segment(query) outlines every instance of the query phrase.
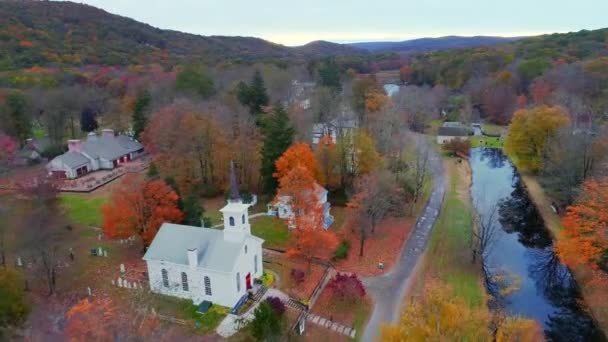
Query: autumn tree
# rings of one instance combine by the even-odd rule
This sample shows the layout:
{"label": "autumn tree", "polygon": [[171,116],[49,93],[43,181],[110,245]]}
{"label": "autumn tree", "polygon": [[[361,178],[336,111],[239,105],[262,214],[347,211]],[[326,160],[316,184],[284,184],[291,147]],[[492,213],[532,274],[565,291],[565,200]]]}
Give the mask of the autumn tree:
{"label": "autumn tree", "polygon": [[530,90],[534,102],[537,106],[542,105],[548,105],[548,101],[550,97],[552,90],[550,86],[547,82],[542,79],[537,80],[531,85]]}
{"label": "autumn tree", "polygon": [[555,107],[541,106],[526,110],[519,110],[513,116],[505,142],[505,148],[506,152],[516,158],[515,161],[522,169],[537,172],[542,168],[542,160],[549,139],[556,134],[559,129],[568,126],[570,122],[568,115],[562,107]]}
{"label": "autumn tree", "polygon": [[336,62],[334,58],[327,58],[321,62],[318,68],[319,83],[323,86],[331,88],[336,92],[340,92],[342,89],[341,76],[341,72],[340,68]]}
{"label": "autumn tree", "polygon": [[334,234],[324,229],[324,208],[322,204],[319,200],[319,189],[308,169],[300,165],[297,165],[279,181],[280,186],[275,200],[287,200],[290,206],[293,214],[289,219],[289,225],[295,228],[290,235],[290,245],[287,251],[287,255],[291,257],[300,257],[304,259],[308,262],[309,268],[314,257],[324,257],[327,251],[333,251],[337,245],[338,241]]}
{"label": "autumn tree", "polygon": [[5,101],[6,103],[5,107],[8,114],[7,132],[17,138],[22,145],[31,133],[31,123],[27,113],[27,99],[22,91],[12,91],[7,97]]}
{"label": "autumn tree", "polygon": [[183,213],[177,208],[178,196],[163,180],[153,180],[147,181],[139,175],[129,174],[124,176],[119,186],[112,193],[109,202],[102,207],[103,219],[103,231],[111,238],[126,238],[136,235],[140,235],[146,247],[151,243],[162,223],[167,222],[177,223],[182,221]]}
{"label": "autumn tree", "polygon": [[378,223],[384,219],[393,211],[398,208],[400,200],[400,194],[394,176],[387,171],[378,171],[364,176],[356,183],[356,193],[348,203],[348,207],[354,209],[357,220],[352,224],[357,225],[360,241],[360,246],[359,255],[363,256],[365,242],[369,235],[374,233]]}
{"label": "autumn tree", "polygon": [[422,299],[414,300],[406,306],[405,311],[396,325],[386,325],[381,328],[381,340],[390,342],[407,341],[487,341],[493,340],[489,329],[491,320],[488,309],[484,307],[471,307],[463,297],[456,296],[453,290],[447,286],[435,283],[431,283],[426,285]]}
{"label": "autumn tree", "polygon": [[275,192],[277,185],[277,179],[273,176],[276,171],[275,161],[292,145],[295,130],[290,124],[288,115],[285,109],[280,105],[276,105],[271,116],[264,120],[263,129],[264,139],[261,153],[262,157],[260,174],[262,178],[265,192],[270,194]]}
{"label": "autumn tree", "polygon": [[567,209],[567,212],[563,219],[563,227],[555,248],[561,260],[573,269],[581,265],[589,265],[593,268],[599,268],[608,269],[608,206],[608,178],[590,179],[583,184],[579,197],[575,203]]}
{"label": "autumn tree", "polygon": [[469,139],[452,139],[442,144],[442,149],[451,154],[449,155],[463,157],[468,157],[470,153],[470,149],[471,145]]}
{"label": "autumn tree", "polygon": [[314,176],[317,183],[322,183],[321,175],[314,155],[310,147],[307,143],[300,143],[302,142],[294,144],[287,149],[275,163],[276,171],[273,175],[276,179],[280,180],[285,176],[293,169],[297,166],[302,166],[307,169],[310,174]]}
{"label": "autumn tree", "polygon": [[406,64],[402,66],[401,66],[399,70],[399,74],[400,80],[402,84],[405,84],[410,81],[411,76],[413,71],[410,65]]}
{"label": "autumn tree", "polygon": [[363,284],[356,274],[351,274],[337,273],[329,282],[327,285],[327,289],[331,292],[333,300],[337,301],[340,305],[347,306],[352,303],[360,301],[366,294],[365,288]]}
{"label": "autumn tree", "polygon": [[326,185],[330,188],[335,188],[339,186],[339,178],[338,180],[339,169],[338,150],[336,145],[330,136],[324,135],[319,141],[315,151],[315,157],[319,166],[320,174],[322,178],[322,184]]}
{"label": "autumn tree", "polygon": [[538,323],[538,322],[532,319],[528,319],[521,317],[507,317],[499,326],[496,332],[496,342],[532,342],[545,340],[545,337],[542,328]]}
{"label": "autumn tree", "polygon": [[351,186],[355,178],[365,175],[375,170],[381,166],[382,160],[376,149],[375,142],[368,133],[361,129],[357,129],[348,133],[343,137],[339,139],[337,145],[342,187]]}
{"label": "autumn tree", "polygon": [[7,135],[0,135],[0,172],[4,172],[12,166],[14,162],[17,150],[19,145],[17,141],[13,138]]}

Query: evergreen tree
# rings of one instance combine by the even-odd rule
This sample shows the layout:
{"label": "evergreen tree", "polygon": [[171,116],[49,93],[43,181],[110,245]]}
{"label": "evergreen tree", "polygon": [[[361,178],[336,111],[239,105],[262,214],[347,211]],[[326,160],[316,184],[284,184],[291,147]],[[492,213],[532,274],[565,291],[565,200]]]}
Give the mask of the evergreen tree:
{"label": "evergreen tree", "polygon": [[202,224],[201,220],[204,213],[204,208],[200,205],[198,197],[192,191],[185,199],[183,203],[183,211],[184,217],[182,223],[187,225],[196,226],[201,226]]}
{"label": "evergreen tree", "polygon": [[142,132],[143,132],[147,123],[146,111],[148,108],[151,101],[151,97],[148,91],[144,90],[138,94],[134,106],[132,117],[133,128],[134,138],[139,140]]}
{"label": "evergreen tree", "polygon": [[321,64],[318,70],[321,85],[329,87],[338,92],[342,90],[341,76],[341,72],[339,67],[334,59],[328,58]]}
{"label": "evergreen tree", "polygon": [[178,199],[177,206],[179,210],[183,212],[184,208],[184,203],[176,181],[173,177],[169,176],[164,179],[164,180],[167,185],[169,185],[174,192],[178,195]]}
{"label": "evergreen tree", "polygon": [[269,99],[262,75],[257,69],[254,73],[253,78],[250,85],[245,84],[244,82],[240,82],[237,86],[237,97],[240,103],[248,108],[251,115],[256,116],[262,112],[262,107],[269,105]]}
{"label": "evergreen tree", "polygon": [[11,122],[9,124],[12,129],[11,135],[17,137],[20,143],[24,143],[31,133],[31,125],[26,114],[27,103],[25,95],[20,91],[13,91],[6,99],[6,104]]}
{"label": "evergreen tree", "polygon": [[81,112],[81,116],[80,120],[81,130],[84,132],[90,132],[95,131],[98,127],[98,125],[95,112],[88,106],[83,108]]}
{"label": "evergreen tree", "polygon": [[159,172],[157,166],[154,164],[156,163],[151,163],[149,168],[148,169],[146,177],[150,179],[155,179],[159,176]]}
{"label": "evergreen tree", "polygon": [[292,144],[295,132],[294,128],[290,125],[289,118],[286,110],[278,102],[271,116],[264,120],[262,128],[264,135],[262,150],[262,156],[261,175],[265,192],[269,194],[273,194],[277,187],[277,181],[272,174],[276,171],[275,162]]}

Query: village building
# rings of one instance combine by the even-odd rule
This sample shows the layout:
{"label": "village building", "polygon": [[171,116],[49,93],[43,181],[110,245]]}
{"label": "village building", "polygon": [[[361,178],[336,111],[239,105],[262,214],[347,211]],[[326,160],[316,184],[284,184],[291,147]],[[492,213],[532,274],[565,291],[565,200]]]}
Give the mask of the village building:
{"label": "village building", "polygon": [[17,153],[16,157],[16,161],[17,165],[26,165],[35,163],[40,162],[43,158],[43,154],[52,144],[48,137],[41,138],[30,138],[26,139],[26,143],[24,145]]}
{"label": "village building", "polygon": [[468,128],[462,124],[458,122],[444,122],[442,126],[438,128],[437,141],[438,144],[443,144],[449,141],[456,139],[464,139],[462,140],[468,139],[469,135],[473,132]]}
{"label": "village building", "polygon": [[46,167],[50,174],[58,178],[74,179],[97,170],[111,170],[131,161],[144,153],[144,149],[142,144],[125,135],[116,135],[112,129],[104,129],[99,137],[95,132],[88,133],[85,142],[78,139],[68,140],[68,151],[65,153],[56,157],[49,162]]}
{"label": "village building", "polygon": [[232,308],[245,301],[248,295],[254,288],[254,279],[261,277],[263,273],[262,246],[264,240],[252,235],[248,214],[249,205],[244,203],[239,194],[233,167],[231,165],[230,184],[230,195],[227,203],[221,210],[224,220],[224,229],[203,228],[169,223],[163,223],[143,258],[147,264],[150,288],[153,292],[192,300],[197,306],[205,301]]}
{"label": "village building", "polygon": [[[290,196],[278,196],[278,198],[267,205],[267,216],[274,216],[283,219],[289,220],[294,217],[294,213],[292,209]],[[323,219],[324,229],[328,229],[334,222],[334,218],[330,213],[331,205],[328,201],[328,190],[316,183],[315,184],[315,197],[318,201],[318,205],[322,207],[323,213]],[[290,228],[295,228],[297,227],[290,226]]]}

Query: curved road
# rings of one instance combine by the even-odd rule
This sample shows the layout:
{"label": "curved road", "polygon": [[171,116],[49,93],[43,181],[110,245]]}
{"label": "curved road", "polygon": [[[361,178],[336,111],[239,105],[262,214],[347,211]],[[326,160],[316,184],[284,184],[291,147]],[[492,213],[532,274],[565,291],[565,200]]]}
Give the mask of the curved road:
{"label": "curved road", "polygon": [[[430,199],[423,213],[418,219],[413,231],[404,246],[396,265],[386,274],[379,276],[364,278],[363,282],[368,292],[374,300],[375,304],[372,315],[365,329],[362,341],[376,341],[378,337],[381,323],[392,323],[398,320],[403,303],[405,293],[410,277],[426,247],[431,232],[442,204],[446,186],[441,159],[433,149],[429,147],[429,166],[433,179],[434,188]],[[423,143],[427,143],[424,138],[419,140]]]}

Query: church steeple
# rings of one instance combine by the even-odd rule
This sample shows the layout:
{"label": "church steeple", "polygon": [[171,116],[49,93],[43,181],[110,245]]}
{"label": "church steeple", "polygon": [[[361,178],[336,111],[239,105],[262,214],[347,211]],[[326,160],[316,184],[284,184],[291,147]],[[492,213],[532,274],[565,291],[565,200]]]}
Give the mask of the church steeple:
{"label": "church steeple", "polygon": [[234,163],[231,159],[230,166],[230,183],[229,202],[233,203],[242,202],[242,200],[238,189],[239,189],[235,173],[234,164]]}

